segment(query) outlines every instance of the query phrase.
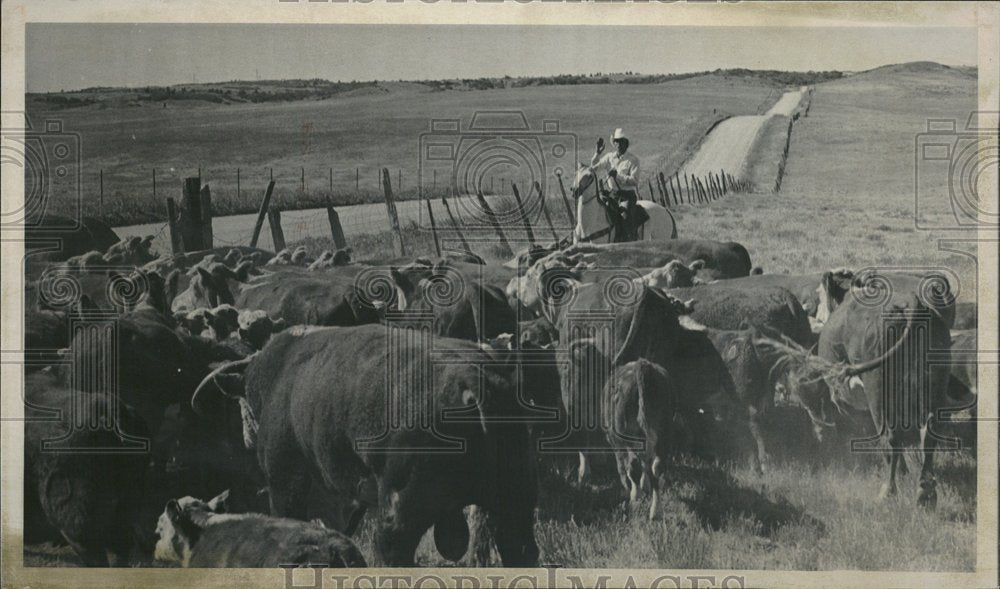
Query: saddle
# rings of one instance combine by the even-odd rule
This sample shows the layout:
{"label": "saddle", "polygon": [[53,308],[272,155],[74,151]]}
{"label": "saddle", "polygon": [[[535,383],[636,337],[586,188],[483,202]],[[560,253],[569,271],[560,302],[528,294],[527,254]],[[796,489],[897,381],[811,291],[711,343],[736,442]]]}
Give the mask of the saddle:
{"label": "saddle", "polygon": [[[625,225],[625,217],[623,208],[618,201],[605,192],[602,201],[609,216],[609,220],[615,228],[614,241],[619,242],[631,241],[633,239],[638,239],[638,230],[643,224],[649,220],[649,215],[642,207],[637,204],[633,207],[634,215],[633,224],[631,231],[627,231]],[[631,237],[629,234],[635,234]]]}

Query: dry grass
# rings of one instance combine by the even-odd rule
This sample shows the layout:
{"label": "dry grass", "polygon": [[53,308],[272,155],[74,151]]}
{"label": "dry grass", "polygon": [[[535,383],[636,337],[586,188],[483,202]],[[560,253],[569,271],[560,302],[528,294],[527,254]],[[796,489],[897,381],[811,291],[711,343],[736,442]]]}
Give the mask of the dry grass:
{"label": "dry grass", "polygon": [[[476,110],[523,110],[532,129],[541,129],[542,120],[558,120],[561,131],[578,137],[577,152],[581,160],[589,159],[597,136],[607,138],[614,126],[628,127],[634,151],[641,157],[646,170],[670,171],[663,167],[686,156],[690,137],[704,134],[716,113],[747,114],[775,92],[773,87],[754,79],[708,75],[660,84],[552,86],[499,90],[434,92],[420,85],[402,85],[386,92],[338,97],[320,101],[234,105],[173,106],[165,109],[158,104],[133,107],[83,108],[43,111],[37,103],[28,103],[31,120],[61,119],[64,131],[79,134],[83,156],[81,175],[85,213],[99,215],[99,171],[104,173],[104,213],[118,225],[165,219],[165,196],[179,197],[182,178],[202,172],[202,179],[211,185],[217,214],[255,211],[273,168],[279,207],[302,208],[325,204],[328,191],[334,205],[380,199],[377,169],[387,167],[391,172],[394,191],[403,198],[415,196],[420,162],[419,137],[430,130],[431,119],[461,117],[466,127]],[[53,193],[52,211],[65,209],[67,193]],[[241,168],[241,198],[236,199],[236,168]],[[157,170],[157,200],[152,199],[152,168]],[[306,192],[301,192],[301,168],[305,168]],[[359,189],[355,190],[356,168],[360,174]],[[402,188],[398,183],[397,171],[402,169]],[[329,190],[331,167],[333,172],[333,191]]]}
{"label": "dry grass", "polygon": [[[760,477],[746,467],[721,467],[688,461],[674,469],[662,516],[654,521],[624,513],[616,482],[608,475],[596,487],[576,488],[554,473],[543,476],[537,532],[543,562],[578,567],[644,568],[649,567],[821,570],[856,569],[871,570],[970,571],[975,565],[976,466],[969,453],[941,455],[937,464],[939,501],[935,512],[916,508],[917,464],[910,461],[911,475],[899,481],[899,497],[880,502],[876,497],[885,470],[881,460],[871,456],[824,461],[804,451],[796,461],[778,462]],[[962,278],[960,300],[975,293],[975,260],[937,249],[939,234],[915,230],[913,218],[913,144],[927,117],[965,117],[975,105],[975,82],[946,73],[915,76],[862,77],[817,85],[808,116],[795,122],[781,193],[731,195],[706,206],[682,205],[674,210],[681,236],[736,241],[746,245],[754,262],[770,273],[801,273],[841,266],[946,266]],[[725,101],[732,113],[756,91],[734,88],[731,94],[703,84],[630,88],[625,91],[648,92],[617,111],[606,106],[619,100],[599,93],[623,91],[619,88],[555,88],[433,95],[441,109],[432,109],[418,97],[405,115],[398,112],[391,123],[425,124],[428,112],[452,112],[461,107],[510,105],[509,99],[530,98],[522,104],[549,104],[537,112],[561,114],[566,128],[581,128],[583,136],[605,134],[610,120],[621,120],[636,132],[645,161],[657,161],[653,147],[671,144],[666,132],[694,115],[677,111],[696,96]],[[253,111],[260,129],[276,129],[332,109],[333,102],[282,107],[273,111]],[[323,145],[342,145],[345,131],[333,125],[371,125],[372,136],[388,132],[381,122],[348,122],[328,115],[322,122]],[[360,258],[392,257],[391,242],[387,233],[353,241]],[[409,228],[405,233],[410,252],[433,253],[432,236]],[[386,140],[385,153],[361,152],[368,160],[403,161],[410,152]],[[368,518],[357,539],[367,557],[372,555],[373,518]],[[419,552],[419,564],[445,565],[426,538]],[[224,128],[238,128],[229,116],[209,111],[192,114],[192,121],[221,120]],[[261,143],[252,152],[259,161],[281,161],[273,144]],[[43,564],[73,559],[42,555],[33,547],[31,560]],[[778,428],[770,434],[793,446],[788,428]],[[202,132],[194,125],[190,144],[200,146]],[[120,153],[108,148],[94,157],[110,159]],[[548,209],[555,215],[566,215],[557,200]],[[166,135],[171,150],[182,144],[177,136]],[[311,240],[316,251],[329,246],[327,240]],[[319,149],[294,157],[320,158]],[[104,122],[95,118],[86,124],[97,128]],[[382,97],[382,110],[394,97]],[[119,133],[124,122],[111,125]]]}

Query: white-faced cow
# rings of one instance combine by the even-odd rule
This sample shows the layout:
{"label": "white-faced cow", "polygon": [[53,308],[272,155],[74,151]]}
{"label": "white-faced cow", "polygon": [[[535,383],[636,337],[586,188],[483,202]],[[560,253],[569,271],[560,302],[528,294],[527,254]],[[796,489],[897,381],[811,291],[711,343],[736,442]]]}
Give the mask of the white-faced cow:
{"label": "white-faced cow", "polygon": [[159,537],[154,554],[158,560],[180,563],[183,567],[202,568],[216,567],[249,568],[302,566],[311,567],[346,568],[367,567],[366,562],[360,551],[350,538],[317,522],[307,522],[252,513],[230,514],[225,512],[228,490],[207,502],[189,496],[170,500],[158,520],[156,530]]}

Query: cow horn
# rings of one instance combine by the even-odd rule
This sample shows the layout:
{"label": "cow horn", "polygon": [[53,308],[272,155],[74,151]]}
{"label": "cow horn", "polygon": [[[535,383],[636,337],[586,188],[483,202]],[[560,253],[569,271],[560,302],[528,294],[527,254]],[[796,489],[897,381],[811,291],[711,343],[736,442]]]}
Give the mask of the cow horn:
{"label": "cow horn", "polygon": [[236,395],[231,394],[218,384],[217,377],[224,374],[232,374],[238,372],[243,372],[256,355],[255,353],[245,358],[224,364],[216,368],[205,377],[199,384],[192,395],[191,400],[191,407],[197,414],[202,415],[201,404],[199,401],[200,396],[208,383],[213,383],[215,389],[219,390],[225,395],[229,397],[242,397],[242,394]]}
{"label": "cow horn", "polygon": [[868,372],[880,366],[892,355],[899,350],[903,343],[908,337],[913,320],[912,314],[907,320],[907,322],[900,336],[894,344],[880,356],[872,360],[859,364],[848,366],[844,372],[844,377],[847,378]]}

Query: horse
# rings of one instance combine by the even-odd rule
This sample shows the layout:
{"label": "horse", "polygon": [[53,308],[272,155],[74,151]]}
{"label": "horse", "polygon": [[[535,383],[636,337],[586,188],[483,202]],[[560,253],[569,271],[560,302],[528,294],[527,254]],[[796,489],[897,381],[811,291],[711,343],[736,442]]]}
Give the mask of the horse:
{"label": "horse", "polygon": [[[613,214],[609,209],[618,205],[597,190],[587,192],[590,185],[594,183],[595,175],[591,167],[581,164],[577,171],[571,190],[576,203],[576,224],[573,234],[573,242],[614,243],[617,230]],[[636,206],[645,212],[648,219],[637,228],[638,241],[676,239],[678,235],[675,218],[666,208],[650,200],[639,199]]]}

